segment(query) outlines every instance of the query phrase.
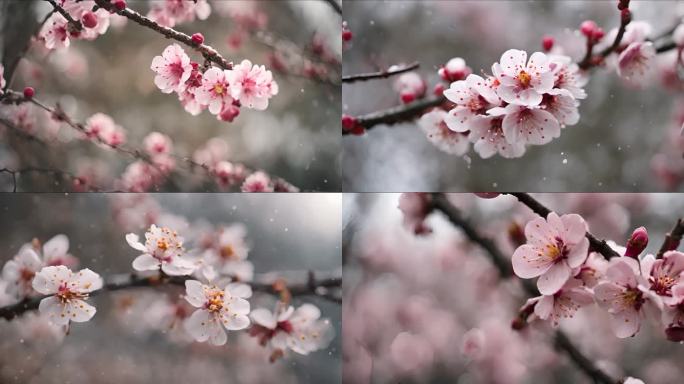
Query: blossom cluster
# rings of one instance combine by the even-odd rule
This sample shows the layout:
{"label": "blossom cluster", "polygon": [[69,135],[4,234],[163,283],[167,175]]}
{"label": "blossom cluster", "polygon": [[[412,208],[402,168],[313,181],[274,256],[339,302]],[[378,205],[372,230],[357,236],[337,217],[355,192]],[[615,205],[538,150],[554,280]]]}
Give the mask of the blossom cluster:
{"label": "blossom cluster", "polygon": [[[253,293],[249,284],[254,278],[254,265],[246,259],[250,249],[245,227],[240,224],[215,227],[199,224],[197,234],[190,230],[192,249],[186,249],[186,240],[169,227],[152,224],[145,234],[144,242],[133,232],[125,236],[127,243],[141,254],[132,261],[132,268],[143,278],[182,277],[185,287],[184,304],[162,300],[149,303],[142,316],[151,318],[139,321],[172,328],[176,322],[183,325],[182,330],[192,340],[219,345],[227,344],[227,331],[246,330],[267,351],[272,361],[284,356],[287,350],[304,355],[327,347],[334,335],[333,327],[328,319],[321,318],[320,310],[312,304],[304,304],[296,308],[284,301],[279,301],[274,312],[264,308],[252,309],[249,300]],[[4,265],[0,282],[0,305],[9,305],[30,299],[40,299],[38,310],[42,319],[55,327],[68,331],[71,322],[81,323],[92,319],[98,310],[88,302],[90,294],[107,287],[103,278],[90,269],[72,270],[79,262],[69,251],[69,239],[64,235],[58,235],[42,244],[36,239],[22,246],[16,256]],[[174,227],[187,227],[180,217],[160,217]]]}
{"label": "blossom cluster", "polygon": [[211,15],[211,7],[206,0],[188,1],[178,0],[151,1],[151,6],[147,16],[160,25],[171,28],[178,24],[194,21],[196,19],[205,20]]}
{"label": "blossom cluster", "polygon": [[574,214],[559,216],[552,211],[546,218],[537,218],[527,223],[525,230],[526,243],[518,247],[512,257],[513,271],[521,278],[538,278],[537,283],[541,296],[530,299],[525,306],[533,306],[534,317],[550,321],[556,327],[562,319],[573,317],[578,309],[595,302],[610,314],[612,329],[618,338],[633,337],[639,330],[645,318],[650,317],[663,326],[667,339],[675,341],[684,341],[684,253],[676,251],[666,251],[660,259],[651,254],[640,257],[648,242],[648,235],[643,227],[635,230],[626,248],[611,244],[613,249],[621,255],[607,260],[600,254],[594,251],[590,252],[586,223],[581,216]]}
{"label": "blossom cluster", "polygon": [[111,14],[106,10],[102,9],[92,10],[97,7],[95,1],[91,0],[57,0],[56,3],[60,6],[71,16],[74,21],[80,22],[81,27],[80,29],[59,12],[53,12],[44,24],[39,34],[39,38],[43,41],[46,48],[50,50],[56,49],[67,48],[70,46],[71,40],[93,40],[107,32],[110,25]]}
{"label": "blossom cluster", "polygon": [[469,143],[473,143],[474,150],[483,158],[488,158],[496,154],[506,158],[520,157],[524,154],[528,145],[543,145],[560,136],[562,128],[576,124],[579,120],[579,101],[587,96],[583,89],[586,79],[572,60],[566,56],[536,52],[529,57],[525,51],[513,49],[504,52],[499,62],[492,65],[492,74],[484,77],[472,73],[461,59],[451,59],[453,63],[439,70],[442,78],[449,80],[465,76],[462,80],[455,81],[442,93],[454,106],[448,111],[436,109],[426,114],[418,122],[432,142],[446,152],[461,155],[468,151]]}
{"label": "blossom cluster", "polygon": [[242,106],[259,110],[263,110],[268,107],[269,99],[278,93],[278,84],[274,81],[271,71],[266,70],[264,66],[254,65],[248,60],[244,60],[230,69],[222,69],[217,67],[201,68],[198,62],[193,62],[178,44],[170,44],[163,52],[161,56],[157,56],[152,60],[151,68],[156,74],[154,81],[156,86],[164,93],[177,93],[179,99],[186,111],[193,115],[197,115],[207,108],[218,120],[232,122],[239,114]]}

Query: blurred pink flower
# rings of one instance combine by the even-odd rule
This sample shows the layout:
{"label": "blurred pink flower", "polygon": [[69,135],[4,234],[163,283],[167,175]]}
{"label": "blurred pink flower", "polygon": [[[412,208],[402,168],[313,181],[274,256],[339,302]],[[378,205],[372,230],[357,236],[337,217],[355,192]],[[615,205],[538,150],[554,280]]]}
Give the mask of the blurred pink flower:
{"label": "blurred pink flower", "polygon": [[273,79],[271,71],[266,70],[264,66],[253,65],[249,60],[243,60],[241,63],[234,66],[233,70],[228,72],[227,78],[230,85],[230,90],[233,98],[240,101],[240,104],[246,107],[261,110],[267,109],[270,98],[278,93],[278,85]]}

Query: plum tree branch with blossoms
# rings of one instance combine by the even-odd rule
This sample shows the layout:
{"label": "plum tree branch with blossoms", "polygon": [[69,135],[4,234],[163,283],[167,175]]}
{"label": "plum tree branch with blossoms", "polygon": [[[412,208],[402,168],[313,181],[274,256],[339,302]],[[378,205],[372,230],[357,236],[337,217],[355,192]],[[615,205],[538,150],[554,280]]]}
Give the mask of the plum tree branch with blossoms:
{"label": "plum tree branch with blossoms", "polygon": [[[586,41],[586,53],[578,62],[560,53],[561,49],[554,50],[554,39],[548,36],[543,39],[543,52],[534,52],[528,59],[527,52],[514,49],[507,50],[492,67],[492,74],[475,75],[462,58],[453,58],[439,69],[439,74],[444,83],[436,85],[433,96],[426,97],[427,84],[414,72],[405,73],[396,80],[394,87],[400,94],[403,105],[363,115],[342,115],[343,135],[361,135],[379,125],[387,126],[420,118],[419,126],[433,144],[445,152],[461,156],[467,154],[471,142],[477,154],[486,159],[497,154],[505,158],[515,158],[523,156],[528,146],[544,145],[559,137],[564,127],[577,124],[580,119],[579,110],[580,100],[587,98],[584,87],[588,80],[590,69],[614,63],[618,75],[631,83],[640,83],[645,79],[655,56],[683,45],[684,40],[677,43],[674,28],[656,39],[649,38],[651,26],[644,22],[633,22],[628,0],[619,0],[620,25],[607,34],[592,21],[585,21],[579,28]],[[615,61],[606,60],[615,56]]]}
{"label": "plum tree branch with blossoms", "polygon": [[[449,202],[445,194],[441,193],[436,193],[431,195],[430,203],[432,206],[430,210],[434,209],[443,213],[450,222],[456,227],[460,228],[469,239],[483,248],[496,268],[502,278],[509,278],[515,276],[510,266],[510,261],[492,240],[488,239],[483,235],[471,224],[463,218],[458,208]],[[616,381],[598,367],[594,363],[590,358],[586,357],[564,332],[557,330],[554,333],[554,339],[557,347],[565,352],[578,367],[597,383],[608,384],[615,384],[622,381]],[[528,280],[521,280],[523,287],[527,294],[534,296],[539,295],[536,287]]]}
{"label": "plum tree branch with blossoms", "polygon": [[[317,296],[335,303],[340,301],[333,296],[328,291],[340,288],[342,283],[342,278],[334,274],[310,271],[298,273],[299,277],[287,280],[268,274],[256,277],[254,282],[249,283],[253,291],[266,293],[279,296],[286,289],[288,294],[294,296]],[[159,276],[145,277],[134,274],[116,274],[105,278],[101,290],[93,291],[89,296],[93,296],[105,292],[112,292],[122,290],[138,288],[161,287],[169,285],[183,286],[192,277],[178,276],[170,276],[163,274]],[[10,321],[28,311],[37,310],[40,303],[46,296],[39,296],[25,299],[17,303],[0,308],[0,317]]]}

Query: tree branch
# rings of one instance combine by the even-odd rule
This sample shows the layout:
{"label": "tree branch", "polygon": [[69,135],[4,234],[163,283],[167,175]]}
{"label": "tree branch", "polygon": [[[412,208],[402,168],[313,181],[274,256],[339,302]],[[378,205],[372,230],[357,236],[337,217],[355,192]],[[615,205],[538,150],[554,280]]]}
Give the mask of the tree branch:
{"label": "tree branch", "polygon": [[140,25],[146,27],[163,35],[167,38],[175,40],[188,46],[201,53],[205,59],[214,63],[224,69],[233,69],[233,63],[228,61],[222,56],[212,47],[208,45],[195,43],[189,35],[178,31],[172,28],[162,26],[137,12],[129,8],[119,10],[108,0],[94,0],[98,6],[107,10],[110,12],[119,14]]}
{"label": "tree branch", "polygon": [[[89,296],[94,296],[106,292],[145,287],[184,286],[186,279],[191,281],[192,277],[182,276],[165,276],[141,277],[134,274],[119,274],[108,277],[105,281],[102,289],[92,292]],[[292,296],[303,296],[312,295],[333,301],[337,299],[329,299],[331,290],[341,288],[343,278],[338,274],[306,272],[307,274],[294,280],[285,286]],[[41,300],[47,296],[28,298],[17,303],[0,308],[0,317],[9,320],[22,315],[26,312],[38,309]],[[269,273],[256,278],[254,282],[249,283],[253,291],[271,294],[280,294],[280,290],[277,285],[283,279],[271,277]],[[319,274],[324,276],[319,278]]]}
{"label": "tree branch", "polygon": [[684,234],[684,222],[681,218],[678,219],[673,228],[666,236],[659,250],[656,255],[656,258],[659,259],[663,257],[665,252],[677,249]]}
{"label": "tree branch", "polygon": [[331,6],[334,10],[334,11],[340,15],[344,14],[343,13],[342,5],[336,0],[325,0],[325,2]]}
{"label": "tree branch", "polygon": [[[12,192],[15,193],[17,192],[17,176],[24,173],[36,173],[51,174],[59,177],[65,180],[76,181],[81,181],[81,178],[69,172],[63,170],[57,169],[46,168],[38,167],[26,167],[20,169],[12,170],[14,169],[4,168],[0,169],[0,173],[6,173],[11,175],[13,181],[13,185]],[[120,192],[118,191],[105,191],[99,188],[89,188],[88,191],[99,192]]]}
{"label": "tree branch", "polygon": [[[487,251],[493,263],[499,272],[504,277],[508,277],[513,275],[508,260],[504,257],[502,252],[496,246],[493,241],[482,236],[472,225],[462,218],[457,208],[452,205],[442,193],[432,194],[433,206],[434,208],[443,212],[454,225],[461,228],[469,239],[480,246]],[[570,358],[583,372],[597,383],[608,384],[616,384],[617,382],[595,365],[592,360],[583,355],[582,353],[561,330],[557,330],[554,335],[556,346],[567,354]],[[538,295],[536,288],[530,282],[530,280],[522,280],[524,289],[530,294],[534,296]]]}
{"label": "tree branch", "polygon": [[[546,218],[551,211],[546,207],[535,199],[530,195],[526,193],[507,193],[515,197],[522,203],[528,207],[539,216]],[[594,250],[602,254],[607,259],[618,257],[622,256],[610,247],[605,240],[600,240],[587,231],[586,236],[590,244],[590,249]]]}
{"label": "tree branch", "polygon": [[[400,106],[381,111],[368,114],[356,117],[356,123],[368,130],[369,130],[380,124],[386,125],[390,125],[413,120],[423,113],[428,109],[439,106],[448,101],[444,96],[434,96],[417,101],[404,106]],[[343,136],[351,133],[343,131]]]}
{"label": "tree branch", "polygon": [[382,79],[386,78],[414,70],[420,67],[420,62],[414,62],[414,63],[407,65],[397,67],[393,69],[387,69],[382,71],[352,75],[344,76],[342,78],[342,83],[352,83],[358,81],[365,81],[375,79]]}
{"label": "tree branch", "polygon": [[56,12],[60,13],[68,22],[68,23],[74,30],[78,31],[82,31],[83,27],[80,21],[75,20],[62,6],[58,5],[55,0],[44,0],[51,4]]}

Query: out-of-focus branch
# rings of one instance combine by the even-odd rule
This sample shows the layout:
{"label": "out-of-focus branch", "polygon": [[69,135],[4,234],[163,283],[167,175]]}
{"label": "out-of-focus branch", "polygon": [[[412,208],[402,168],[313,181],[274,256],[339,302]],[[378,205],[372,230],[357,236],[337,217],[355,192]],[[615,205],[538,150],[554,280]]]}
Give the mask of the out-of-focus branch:
{"label": "out-of-focus branch", "polygon": [[[330,299],[330,290],[341,288],[343,278],[338,274],[325,274],[321,272],[316,273],[309,271],[297,278],[285,283],[290,295],[297,296],[316,296],[336,302],[338,299]],[[118,274],[105,278],[103,288],[90,294],[91,296],[106,292],[145,287],[160,287],[173,285],[178,286],[184,286],[185,281],[193,278],[184,276],[179,277],[165,276],[141,277],[134,274]],[[0,308],[0,317],[10,321],[26,312],[38,309],[39,303],[45,296],[25,299],[17,303]],[[253,283],[249,283],[253,291],[277,295],[281,293],[280,286],[283,280],[269,275],[258,276]]]}
{"label": "out-of-focus branch", "polygon": [[[14,169],[4,168],[0,169],[0,173],[6,173],[12,176],[12,192],[17,192],[17,176],[22,174],[31,173],[35,173],[48,174],[60,177],[60,178],[74,182],[80,182],[82,179],[75,175],[69,172],[63,170],[57,169],[37,167],[27,167],[19,169],[13,170]],[[88,190],[95,192],[112,192],[110,191],[105,191],[99,188],[89,187]]]}
{"label": "out-of-focus branch", "polygon": [[194,42],[190,36],[184,33],[178,31],[172,28],[162,26],[143,15],[129,8],[119,10],[111,3],[107,0],[94,0],[98,6],[111,12],[119,14],[140,25],[146,27],[163,35],[167,38],[175,40],[188,46],[199,52],[207,60],[212,62],[225,69],[232,69],[233,63],[228,61],[222,56],[211,46]]}
{"label": "out-of-focus branch", "polygon": [[[361,126],[368,130],[373,128],[378,125],[390,125],[413,120],[420,116],[428,109],[439,106],[448,101],[444,96],[433,96],[408,104],[404,106],[400,106],[356,117],[356,124]],[[343,131],[343,135],[349,134],[349,132]]]}
{"label": "out-of-focus branch", "polygon": [[[488,252],[490,259],[497,268],[500,274],[504,277],[512,276],[512,272],[508,261],[503,255],[494,242],[478,233],[475,227],[462,218],[457,208],[450,203],[444,194],[438,193],[432,195],[432,203],[434,208],[444,213],[452,224],[462,229],[468,238],[479,245]],[[619,383],[595,365],[593,361],[584,355],[571,341],[562,331],[556,331],[554,337],[557,348],[565,352],[570,358],[583,372],[597,383],[606,384],[616,384]],[[523,280],[523,286],[528,293],[535,296],[538,294],[536,290],[529,280]]]}
{"label": "out-of-focus branch", "polygon": [[684,222],[681,218],[678,219],[673,228],[666,236],[659,250],[656,255],[658,259],[662,258],[665,252],[677,249],[684,235]]}
{"label": "out-of-focus branch", "polygon": [[[522,203],[528,207],[534,212],[545,219],[551,211],[546,207],[527,193],[508,193],[517,198]],[[586,236],[590,244],[590,248],[602,254],[607,259],[615,257],[619,257],[622,256],[610,247],[605,240],[601,240],[597,238],[589,232],[587,232]]]}
{"label": "out-of-focus branch", "polygon": [[420,62],[415,62],[408,65],[397,66],[393,68],[391,67],[385,70],[380,71],[376,72],[359,74],[344,76],[342,78],[342,83],[350,83],[358,81],[365,81],[375,79],[382,79],[414,70],[420,67]]}
{"label": "out-of-focus branch", "polygon": [[334,11],[340,15],[342,15],[343,10],[342,7],[341,3],[336,0],[324,0],[326,3],[330,5],[330,7],[334,9]]}

